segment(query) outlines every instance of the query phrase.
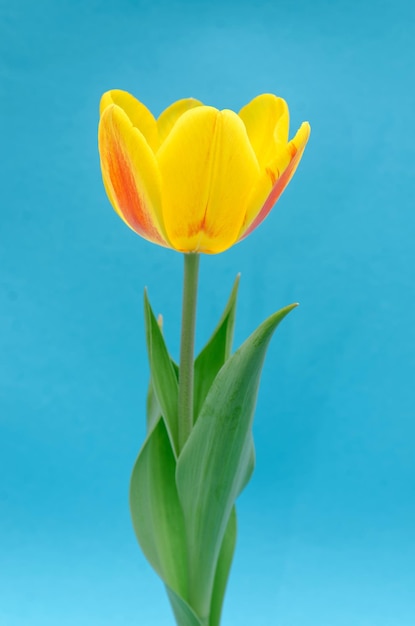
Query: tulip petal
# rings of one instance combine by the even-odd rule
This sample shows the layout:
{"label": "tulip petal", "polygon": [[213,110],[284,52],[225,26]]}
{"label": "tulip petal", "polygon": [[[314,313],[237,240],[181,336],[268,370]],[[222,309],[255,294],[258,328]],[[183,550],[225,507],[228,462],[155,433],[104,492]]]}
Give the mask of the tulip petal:
{"label": "tulip petal", "polygon": [[164,141],[178,119],[182,115],[187,111],[198,106],[202,106],[203,103],[196,99],[192,98],[185,98],[187,99],[182,99],[175,102],[165,109],[160,115],[157,120],[158,131],[161,144]]}
{"label": "tulip petal", "polygon": [[[271,165],[263,174],[258,185],[254,191],[249,204],[250,205],[238,241],[242,240],[252,232],[267,216],[290,181],[300,161],[310,134],[310,125],[305,121],[301,126],[295,137],[285,147],[283,154],[279,154]],[[277,167],[286,161],[288,163],[282,171]],[[264,203],[258,201],[262,196]],[[262,207],[258,211],[258,206]]]}
{"label": "tulip petal", "polygon": [[172,247],[183,252],[218,253],[230,247],[235,241],[240,231],[246,211],[246,207],[252,188],[256,183],[260,174],[259,166],[242,121],[236,114],[229,110],[219,111],[213,107],[200,106],[186,112],[179,118],[157,154],[157,158],[162,180],[164,225]]}
{"label": "tulip petal", "polygon": [[128,226],[140,235],[148,240],[163,246],[168,246],[163,227],[161,207],[160,178],[154,154],[140,131],[134,127],[126,113],[119,106],[111,105],[105,108],[101,116],[98,135],[101,166],[104,183],[109,198],[115,210]]}
{"label": "tulip petal", "polygon": [[281,145],[286,145],[288,141],[289,123],[289,112],[287,104],[283,99],[271,94],[262,94],[251,101],[240,110],[239,115],[246,127],[249,139],[252,145],[261,168],[265,168],[274,158],[276,152]]}
{"label": "tulip petal", "polygon": [[121,108],[126,114],[134,127],[141,131],[141,132],[154,152],[159,148],[159,140],[157,123],[154,117],[147,107],[126,91],[120,90],[110,90],[103,94],[100,104],[100,112],[101,116],[107,106],[114,104]]}

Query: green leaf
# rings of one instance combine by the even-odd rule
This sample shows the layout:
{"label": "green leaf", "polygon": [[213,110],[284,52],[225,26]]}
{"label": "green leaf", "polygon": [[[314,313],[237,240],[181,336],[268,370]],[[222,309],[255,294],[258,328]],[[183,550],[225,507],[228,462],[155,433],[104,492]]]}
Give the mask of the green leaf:
{"label": "green leaf", "polygon": [[291,305],[276,313],[266,320],[225,363],[212,384],[193,430],[181,453],[177,463],[176,480],[180,500],[184,514],[189,549],[189,602],[197,614],[203,619],[208,619],[217,562],[226,528],[236,498],[246,480],[252,460],[251,429],[262,367],[268,344],[277,325],[296,305]]}
{"label": "green leaf", "polygon": [[134,530],[140,545],[147,559],[166,584],[176,593],[186,598],[188,586],[187,571],[187,555],[186,538],[183,515],[179,500],[175,481],[176,461],[166,427],[163,419],[159,419],[143,445],[133,469],[130,486],[130,507]]}
{"label": "green leaf", "polygon": [[153,312],[145,291],[144,300],[144,307],[145,317],[147,346],[150,370],[151,383],[153,387],[155,396],[160,407],[161,413],[166,423],[169,435],[171,439],[174,451],[176,455],[179,449],[178,444],[178,382],[174,367],[169,355],[163,336],[162,332]]}
{"label": "green leaf", "polygon": [[223,601],[230,569],[236,544],[237,524],[235,507],[233,507],[223,539],[215,574],[210,610],[210,617],[209,626],[219,626]]}
{"label": "green leaf", "polygon": [[235,320],[236,304],[240,275],[238,275],[235,280],[229,299],[219,322],[208,342],[195,360],[194,373],[194,420],[196,421],[207,394],[218,372],[230,355],[232,344]]}

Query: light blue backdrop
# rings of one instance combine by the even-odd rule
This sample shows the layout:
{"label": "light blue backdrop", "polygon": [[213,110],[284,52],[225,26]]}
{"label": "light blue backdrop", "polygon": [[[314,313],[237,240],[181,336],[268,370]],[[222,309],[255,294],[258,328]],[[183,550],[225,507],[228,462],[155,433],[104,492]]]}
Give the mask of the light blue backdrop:
{"label": "light blue backdrop", "polygon": [[157,114],[172,100],[192,95],[218,107],[237,109],[260,92],[275,92],[289,101],[293,131],[308,118],[313,134],[296,176],[271,216],[253,236],[223,255],[202,258],[198,337],[199,346],[213,328],[237,272],[242,273],[236,340],[239,344],[270,312],[295,300],[302,304],[279,328],[266,360],[255,424],[258,463],[254,478],[239,502],[239,539],[224,611],[223,626],[411,626],[415,623],[414,292],[414,130],[413,43],[414,5],[410,0],[281,2],[216,0],[211,2],[107,0],[0,0],[1,179],[0,290],[0,625],[7,626],[170,626],[174,623],[161,585],[137,548],[130,524],[127,497],[130,470],[144,435],[144,399],[147,377],[142,308],[142,289],[147,284],[155,309],[164,315],[166,337],[177,356],[182,257],[143,241],[126,228],[111,209],[101,183],[96,144],[97,112],[101,92],[116,87],[132,91]]}

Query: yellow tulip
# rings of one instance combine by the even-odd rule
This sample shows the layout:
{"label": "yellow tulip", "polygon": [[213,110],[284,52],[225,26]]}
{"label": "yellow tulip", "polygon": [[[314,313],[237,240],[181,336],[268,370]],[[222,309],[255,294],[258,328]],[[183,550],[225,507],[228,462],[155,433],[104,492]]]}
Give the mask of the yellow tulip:
{"label": "yellow tulip", "polygon": [[288,141],[289,113],[286,101],[268,93],[258,96],[236,113],[207,106],[194,99],[183,99],[172,104],[156,119],[146,107],[127,92],[113,89],[102,96],[100,109],[99,148],[104,186],[113,208],[131,229],[151,242],[186,253],[219,253],[229,248],[252,232],[267,216],[292,177],[301,158],[310,133],[309,123],[303,123],[293,139]]}

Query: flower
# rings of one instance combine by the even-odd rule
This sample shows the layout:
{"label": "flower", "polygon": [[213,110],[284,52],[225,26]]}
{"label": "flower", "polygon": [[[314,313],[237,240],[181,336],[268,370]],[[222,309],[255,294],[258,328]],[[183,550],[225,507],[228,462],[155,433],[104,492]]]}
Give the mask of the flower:
{"label": "flower", "polygon": [[289,113],[286,101],[271,94],[260,94],[240,110],[239,115],[229,110],[218,110],[191,98],[178,100],[161,113],[157,120],[145,106],[130,94],[120,89],[105,92],[101,100],[98,140],[103,181],[109,199],[114,209],[130,228],[149,241],[185,253],[198,252],[212,254],[222,252],[247,236],[265,219],[292,177],[301,158],[310,133],[309,123],[303,123],[293,139],[288,141]]}

